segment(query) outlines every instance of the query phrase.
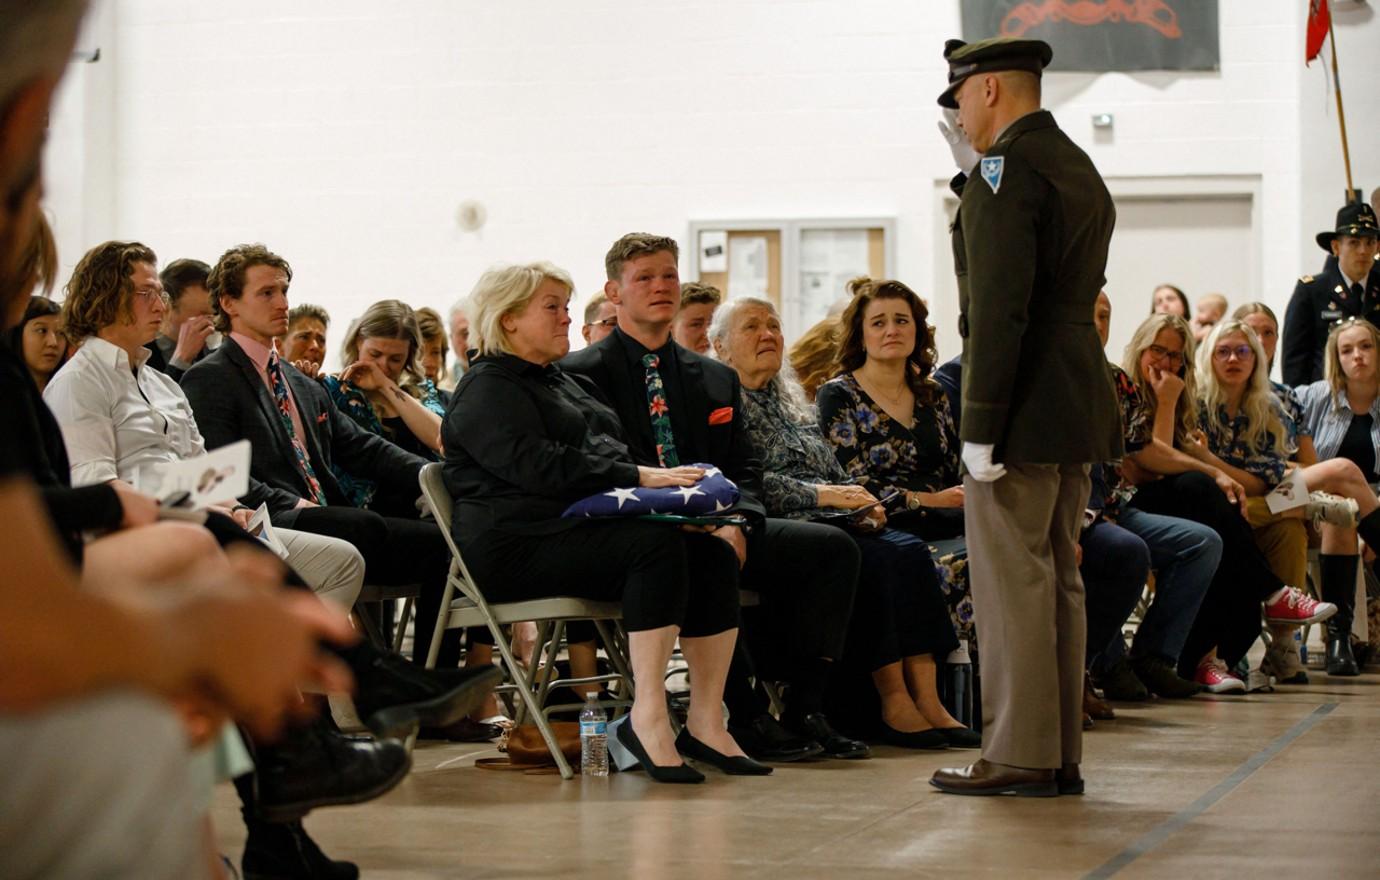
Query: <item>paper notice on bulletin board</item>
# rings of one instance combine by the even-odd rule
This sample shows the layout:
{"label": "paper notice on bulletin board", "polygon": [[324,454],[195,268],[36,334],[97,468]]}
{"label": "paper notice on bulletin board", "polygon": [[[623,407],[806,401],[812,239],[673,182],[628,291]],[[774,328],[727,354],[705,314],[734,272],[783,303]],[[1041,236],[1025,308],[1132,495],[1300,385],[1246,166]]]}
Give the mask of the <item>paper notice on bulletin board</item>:
{"label": "paper notice on bulletin board", "polygon": [[706,231],[700,232],[699,241],[700,252],[699,257],[699,270],[703,273],[722,273],[728,271],[728,236],[726,231]]}
{"label": "paper notice on bulletin board", "polygon": [[736,237],[729,241],[728,251],[729,277],[727,294],[729,298],[744,296],[763,298],[768,297],[768,241],[766,237],[752,236],[748,237]]}
{"label": "paper notice on bulletin board", "polygon": [[847,296],[846,285],[850,279],[869,273],[869,259],[867,229],[810,229],[802,231],[800,241],[800,285],[802,317],[813,320],[814,315],[822,316],[835,301]]}

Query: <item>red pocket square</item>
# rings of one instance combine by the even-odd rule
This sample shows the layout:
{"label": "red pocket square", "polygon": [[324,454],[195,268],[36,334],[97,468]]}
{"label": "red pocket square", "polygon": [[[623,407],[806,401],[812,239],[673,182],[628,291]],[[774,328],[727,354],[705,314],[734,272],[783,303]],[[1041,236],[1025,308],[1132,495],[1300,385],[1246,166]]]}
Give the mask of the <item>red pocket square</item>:
{"label": "red pocket square", "polygon": [[318,415],[316,422],[318,424],[322,424],[326,422],[328,418],[328,412],[323,412]]}
{"label": "red pocket square", "polygon": [[712,411],[708,417],[708,425],[716,425],[727,424],[731,422],[733,418],[733,407],[722,407]]}

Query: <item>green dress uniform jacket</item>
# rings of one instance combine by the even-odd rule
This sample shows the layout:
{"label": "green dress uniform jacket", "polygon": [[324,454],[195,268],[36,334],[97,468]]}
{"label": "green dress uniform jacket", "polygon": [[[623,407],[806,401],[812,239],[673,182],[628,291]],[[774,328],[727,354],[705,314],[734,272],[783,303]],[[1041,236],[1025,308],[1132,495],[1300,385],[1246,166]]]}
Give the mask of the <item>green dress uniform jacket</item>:
{"label": "green dress uniform jacket", "polygon": [[1121,459],[1122,437],[1116,397],[1093,320],[1094,303],[1102,285],[1115,211],[1109,192],[1089,157],[1060,130],[1049,111],[1037,111],[1014,121],[998,138],[978,164],[972,179],[959,174],[952,187],[962,200],[951,233],[960,300],[959,332],[963,338],[962,441],[995,445],[994,461],[1012,464],[1073,464]]}

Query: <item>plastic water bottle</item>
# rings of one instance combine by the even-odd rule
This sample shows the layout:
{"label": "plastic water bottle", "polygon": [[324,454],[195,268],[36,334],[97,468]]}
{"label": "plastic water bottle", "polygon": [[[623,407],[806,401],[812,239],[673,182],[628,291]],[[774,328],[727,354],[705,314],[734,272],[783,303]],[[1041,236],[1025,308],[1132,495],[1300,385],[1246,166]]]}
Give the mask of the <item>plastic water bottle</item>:
{"label": "plastic water bottle", "polygon": [[588,776],[605,776],[609,774],[607,743],[607,714],[599,704],[597,693],[589,693],[579,717],[581,744],[581,774]]}

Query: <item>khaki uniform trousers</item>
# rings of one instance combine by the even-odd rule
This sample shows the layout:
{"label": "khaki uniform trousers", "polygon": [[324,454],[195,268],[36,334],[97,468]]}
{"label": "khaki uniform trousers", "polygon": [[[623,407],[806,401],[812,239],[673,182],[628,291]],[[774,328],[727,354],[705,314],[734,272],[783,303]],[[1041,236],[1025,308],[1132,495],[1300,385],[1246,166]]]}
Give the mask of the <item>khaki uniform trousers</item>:
{"label": "khaki uniform trousers", "polygon": [[989,484],[965,477],[965,527],[976,630],[980,650],[984,759],[1026,769],[1050,769],[1081,760],[1086,617],[1076,548],[1090,491],[1089,466],[1084,464],[1006,464],[1006,475]]}

